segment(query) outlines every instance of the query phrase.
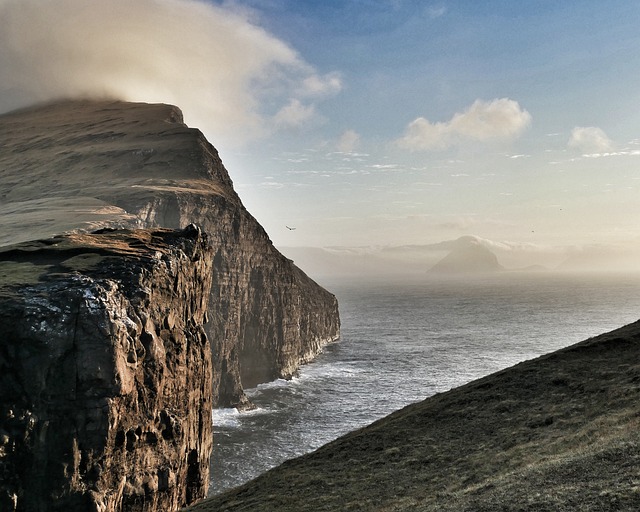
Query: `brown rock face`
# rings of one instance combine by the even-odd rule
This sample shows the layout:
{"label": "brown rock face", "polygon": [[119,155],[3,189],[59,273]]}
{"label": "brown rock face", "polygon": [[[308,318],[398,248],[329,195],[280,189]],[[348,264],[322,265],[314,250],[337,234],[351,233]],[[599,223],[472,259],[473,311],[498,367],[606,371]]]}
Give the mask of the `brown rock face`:
{"label": "brown rock face", "polygon": [[211,348],[204,329],[211,279],[212,247],[198,229],[192,226],[182,231],[111,231],[88,235],[71,235],[0,248],[0,511],[172,511],[207,495],[211,442]]}
{"label": "brown rock face", "polygon": [[212,345],[213,359],[213,399],[216,406],[247,405],[242,388],[280,377],[290,377],[300,365],[314,356],[326,342],[337,339],[340,330],[336,298],[315,283],[276,250],[263,229],[243,206],[216,151],[199,131],[184,126],[179,109],[171,106],[107,102],[65,102],[23,110],[0,116],[0,245],[80,229],[89,230],[106,226],[182,228],[193,222],[208,233],[213,247],[213,282],[206,329]]}

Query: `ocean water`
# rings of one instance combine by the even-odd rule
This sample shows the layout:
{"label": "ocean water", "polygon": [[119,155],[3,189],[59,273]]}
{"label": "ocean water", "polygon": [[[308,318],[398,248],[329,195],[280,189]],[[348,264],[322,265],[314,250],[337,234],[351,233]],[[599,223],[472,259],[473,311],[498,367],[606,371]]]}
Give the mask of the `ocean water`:
{"label": "ocean water", "polygon": [[494,276],[459,279],[434,279],[427,276],[359,281],[322,281],[338,297],[342,322],[342,340],[328,346],[314,362],[302,368],[298,378],[261,385],[247,392],[258,409],[242,413],[230,409],[214,411],[214,448],[212,457],[210,494],[216,494],[247,481],[290,458],[309,452],[349,431],[359,428],[406,405],[496,371],[627,324],[640,318],[640,275],[579,275],[506,273]]}

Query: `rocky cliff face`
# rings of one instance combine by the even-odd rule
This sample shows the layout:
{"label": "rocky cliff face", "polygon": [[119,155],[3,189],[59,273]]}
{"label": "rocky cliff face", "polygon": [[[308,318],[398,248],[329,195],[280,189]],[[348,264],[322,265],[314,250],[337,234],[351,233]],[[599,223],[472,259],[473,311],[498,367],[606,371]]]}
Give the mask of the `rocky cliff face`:
{"label": "rocky cliff face", "polygon": [[213,351],[213,394],[215,406],[246,405],[242,389],[274,378],[291,376],[301,364],[315,355],[325,343],[339,336],[339,319],[335,297],[315,283],[276,250],[262,228],[243,206],[217,153],[200,132],[184,126],[179,109],[171,106],[105,102],[65,102],[24,110],[0,116],[0,244],[13,243],[72,230],[87,230],[108,226],[181,228],[193,222],[208,233],[213,247],[213,278],[207,328]]}
{"label": "rocky cliff face", "polygon": [[98,234],[61,236],[38,242],[31,242],[0,248],[0,493],[0,511],[130,511],[175,510],[206,495],[211,447],[211,349],[203,327],[211,283],[212,248],[197,228],[190,227],[182,231],[109,231]]}

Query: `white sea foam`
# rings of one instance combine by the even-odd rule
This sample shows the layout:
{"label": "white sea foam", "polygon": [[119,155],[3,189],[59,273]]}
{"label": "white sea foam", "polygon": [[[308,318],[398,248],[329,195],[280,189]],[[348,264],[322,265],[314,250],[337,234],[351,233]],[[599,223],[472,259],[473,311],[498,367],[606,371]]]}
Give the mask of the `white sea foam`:
{"label": "white sea foam", "polygon": [[283,387],[287,387],[293,384],[295,384],[299,377],[293,377],[290,379],[284,379],[280,378],[270,382],[262,383],[257,386],[257,389],[270,389]]}
{"label": "white sea foam", "polygon": [[264,414],[268,414],[271,410],[261,407],[256,407],[249,410],[239,411],[235,408],[227,408],[213,409],[212,414],[212,419],[214,427],[214,430],[223,429],[229,429],[241,427],[243,419]]}
{"label": "white sea foam", "polygon": [[239,426],[239,418],[240,412],[235,408],[225,408],[221,409],[213,409],[212,414],[212,418],[214,429],[222,427],[224,428],[237,427]]}
{"label": "white sea foam", "polygon": [[310,380],[315,380],[329,378],[351,378],[363,373],[367,369],[357,366],[362,364],[362,362],[357,361],[355,362],[335,362],[332,364],[312,364],[303,368],[299,377],[301,381]]}

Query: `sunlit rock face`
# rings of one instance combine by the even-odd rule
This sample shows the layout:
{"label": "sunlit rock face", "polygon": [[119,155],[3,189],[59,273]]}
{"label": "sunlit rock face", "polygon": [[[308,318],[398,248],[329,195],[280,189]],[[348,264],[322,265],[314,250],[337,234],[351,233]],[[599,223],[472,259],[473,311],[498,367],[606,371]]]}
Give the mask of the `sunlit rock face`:
{"label": "sunlit rock face", "polygon": [[200,132],[183,125],[180,110],[172,106],[116,102],[68,101],[18,111],[0,116],[0,244],[15,243],[73,230],[90,230],[105,227],[155,227],[182,228],[194,222],[208,234],[213,247],[213,276],[206,329],[212,346],[213,360],[213,401],[216,406],[248,405],[242,389],[273,379],[292,376],[299,366],[316,355],[323,345],[339,336],[339,316],[335,297],[314,282],[275,249],[264,230],[243,206],[216,151]]}
{"label": "sunlit rock face", "polygon": [[204,329],[211,284],[212,246],[196,227],[178,231],[117,230],[96,234],[67,235],[0,248],[0,511],[172,511],[206,496],[212,441],[211,406],[211,348]]}

